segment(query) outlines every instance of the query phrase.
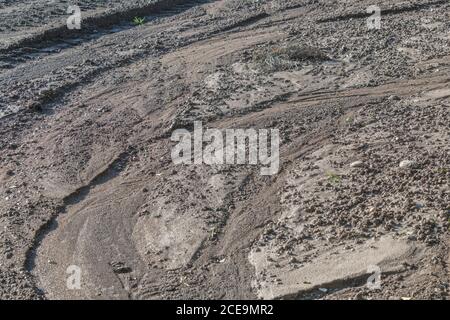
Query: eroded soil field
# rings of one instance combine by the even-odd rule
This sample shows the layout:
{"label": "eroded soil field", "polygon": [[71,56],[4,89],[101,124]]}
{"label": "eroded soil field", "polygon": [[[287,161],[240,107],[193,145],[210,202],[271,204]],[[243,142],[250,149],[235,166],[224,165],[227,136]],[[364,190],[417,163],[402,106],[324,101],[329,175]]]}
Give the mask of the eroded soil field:
{"label": "eroded soil field", "polygon": [[[81,30],[65,30],[67,1],[0,1],[0,299],[258,299],[447,299],[449,294],[450,142],[450,2],[436,0],[378,1],[381,11],[381,28],[368,30],[366,8],[374,4],[367,0],[211,1],[79,1],[83,16]],[[191,130],[194,121],[202,121],[204,128],[275,128],[281,131],[279,174],[263,177],[257,165],[175,165],[171,158],[171,133],[179,127]],[[67,267],[78,266],[82,271],[81,288],[73,291],[67,287]],[[374,289],[365,285],[375,266],[381,271],[381,288]],[[131,23],[134,16],[146,17],[142,26]]]}

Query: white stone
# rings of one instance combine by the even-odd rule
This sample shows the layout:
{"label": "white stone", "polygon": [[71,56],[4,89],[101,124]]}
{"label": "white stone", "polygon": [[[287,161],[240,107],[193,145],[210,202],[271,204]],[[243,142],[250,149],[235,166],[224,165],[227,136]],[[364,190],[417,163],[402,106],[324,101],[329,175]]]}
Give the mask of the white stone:
{"label": "white stone", "polygon": [[352,163],[351,162],[350,167],[363,167],[364,163],[361,161],[356,161]]}
{"label": "white stone", "polygon": [[414,161],[408,160],[404,160],[400,162],[399,167],[402,168],[411,168],[416,166],[416,163]]}

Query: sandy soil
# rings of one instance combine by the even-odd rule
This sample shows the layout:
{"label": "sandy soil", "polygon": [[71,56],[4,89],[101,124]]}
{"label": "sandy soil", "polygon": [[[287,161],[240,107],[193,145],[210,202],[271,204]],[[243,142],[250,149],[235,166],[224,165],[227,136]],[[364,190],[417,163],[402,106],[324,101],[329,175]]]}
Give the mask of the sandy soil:
{"label": "sandy soil", "polygon": [[[81,31],[66,31],[66,1],[0,1],[0,299],[449,299],[450,146],[450,38],[448,1],[378,1],[382,11],[381,30],[368,30],[366,22],[371,1],[290,0],[286,1],[123,1],[117,0],[79,1],[83,14]],[[261,177],[258,165],[175,165],[171,158],[171,134],[175,128],[191,128],[195,120],[210,128],[275,128],[281,130],[280,173]],[[68,266],[81,267],[81,289],[67,288]],[[366,286],[375,265],[381,272],[381,288],[375,289]],[[145,17],[145,24],[136,26],[130,21],[136,16]]]}

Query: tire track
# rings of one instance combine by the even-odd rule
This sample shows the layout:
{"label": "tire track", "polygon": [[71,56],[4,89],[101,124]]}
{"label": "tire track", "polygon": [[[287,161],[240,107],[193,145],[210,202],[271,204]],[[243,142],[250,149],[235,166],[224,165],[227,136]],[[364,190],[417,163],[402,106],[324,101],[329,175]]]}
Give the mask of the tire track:
{"label": "tire track", "polygon": [[[45,223],[37,230],[32,244],[26,253],[24,268],[35,277],[37,276],[34,272],[36,265],[37,253],[38,249],[49,233],[57,229],[58,225],[57,219],[63,214],[67,212],[67,208],[82,201],[88,196],[92,188],[107,182],[119,175],[125,167],[130,157],[133,153],[133,148],[128,148],[128,150],[122,153],[103,170],[98,174],[88,183],[86,185],[79,188],[67,196],[62,200],[63,204],[59,209],[60,210],[54,212],[49,220]],[[43,291],[40,287],[39,291],[43,296]]]}
{"label": "tire track", "polygon": [[128,11],[109,14],[102,16],[98,16],[88,17],[82,20],[82,29],[78,30],[69,30],[65,25],[49,29],[38,35],[29,38],[4,48],[0,49],[0,69],[10,69],[28,61],[54,54],[60,53],[65,50],[79,46],[88,42],[97,40],[104,36],[115,33],[121,32],[135,27],[130,20],[137,16],[144,17],[148,23],[164,18],[176,15],[188,10],[196,6],[212,2],[210,0],[165,0],[142,7],[129,9]]}

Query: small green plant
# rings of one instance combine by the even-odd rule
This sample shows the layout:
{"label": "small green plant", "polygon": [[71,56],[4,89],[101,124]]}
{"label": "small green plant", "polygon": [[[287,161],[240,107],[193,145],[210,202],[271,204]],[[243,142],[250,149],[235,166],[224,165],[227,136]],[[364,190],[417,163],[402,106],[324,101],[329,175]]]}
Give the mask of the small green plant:
{"label": "small green plant", "polygon": [[145,22],[145,18],[143,17],[134,17],[132,21],[134,25],[139,26],[139,25],[143,25]]}
{"label": "small green plant", "polygon": [[339,184],[341,182],[342,178],[337,174],[332,172],[329,172],[327,173],[328,181],[334,184]]}
{"label": "small green plant", "polygon": [[437,171],[439,174],[443,174],[444,175],[448,173],[449,171],[449,169],[444,167],[440,168],[438,168]]}
{"label": "small green plant", "polygon": [[354,123],[354,118],[352,117],[348,117],[345,119],[346,123],[350,125]]}
{"label": "small green plant", "polygon": [[210,241],[215,241],[217,239],[219,232],[219,228],[217,227],[213,227],[213,228],[209,230],[209,237],[208,237]]}

